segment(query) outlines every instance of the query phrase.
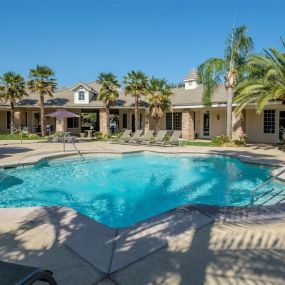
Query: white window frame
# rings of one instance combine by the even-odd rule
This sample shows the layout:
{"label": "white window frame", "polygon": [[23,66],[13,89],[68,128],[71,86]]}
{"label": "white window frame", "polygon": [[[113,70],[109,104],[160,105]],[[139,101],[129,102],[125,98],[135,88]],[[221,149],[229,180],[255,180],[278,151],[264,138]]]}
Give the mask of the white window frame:
{"label": "white window frame", "polygon": [[[78,101],[85,101],[85,91],[83,90],[79,90],[78,93]],[[80,94],[81,96],[83,93],[83,99],[80,98]]]}

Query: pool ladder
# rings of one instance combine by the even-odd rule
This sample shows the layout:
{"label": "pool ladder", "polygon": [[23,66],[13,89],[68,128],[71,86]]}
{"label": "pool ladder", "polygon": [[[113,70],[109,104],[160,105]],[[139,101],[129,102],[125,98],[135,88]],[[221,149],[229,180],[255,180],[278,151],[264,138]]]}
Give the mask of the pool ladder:
{"label": "pool ladder", "polygon": [[[282,174],[285,173],[285,169],[284,169],[281,171],[276,175],[271,177],[267,180],[259,185],[259,186],[253,189],[251,195],[251,203],[248,205],[254,206],[254,199],[257,191],[261,189],[267,185],[272,181],[277,178]],[[273,187],[272,189],[264,193],[259,198],[263,197],[270,193],[274,190],[275,190]],[[284,189],[282,190],[273,196],[274,197],[278,195],[284,191]],[[285,200],[285,198],[281,200]],[[270,201],[272,199],[271,197]]]}

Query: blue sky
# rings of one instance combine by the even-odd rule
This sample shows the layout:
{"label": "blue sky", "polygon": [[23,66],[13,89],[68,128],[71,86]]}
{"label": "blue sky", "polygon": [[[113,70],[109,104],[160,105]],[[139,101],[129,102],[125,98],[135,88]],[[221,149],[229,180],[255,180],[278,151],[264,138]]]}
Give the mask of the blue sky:
{"label": "blue sky", "polygon": [[226,37],[229,33],[233,24],[237,25],[244,24],[248,26],[250,34],[255,41],[256,51],[260,51],[265,47],[274,47],[281,48],[280,36],[285,37],[285,0],[216,1],[212,0],[180,1],[170,1],[155,0],[137,1],[133,0],[125,1],[91,1],[81,0],[75,1],[61,0],[20,0],[0,0],[0,9],[1,13],[0,22],[0,73],[12,70],[28,76],[28,70],[38,64],[45,64],[54,69],[60,86],[68,86],[80,81],[88,82],[96,79],[98,73],[111,71],[120,78],[132,69],[140,69],[150,75],[167,78],[170,82],[178,82],[182,81],[186,73],[209,57],[217,57],[222,56]]}

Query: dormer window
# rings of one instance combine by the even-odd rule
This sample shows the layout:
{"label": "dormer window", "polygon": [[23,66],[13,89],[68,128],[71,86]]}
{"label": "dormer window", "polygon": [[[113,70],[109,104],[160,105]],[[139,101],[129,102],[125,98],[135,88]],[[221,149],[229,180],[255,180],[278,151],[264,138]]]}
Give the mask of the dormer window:
{"label": "dormer window", "polygon": [[81,91],[78,91],[78,100],[80,101],[84,101],[85,99],[85,92],[83,90],[79,90]]}

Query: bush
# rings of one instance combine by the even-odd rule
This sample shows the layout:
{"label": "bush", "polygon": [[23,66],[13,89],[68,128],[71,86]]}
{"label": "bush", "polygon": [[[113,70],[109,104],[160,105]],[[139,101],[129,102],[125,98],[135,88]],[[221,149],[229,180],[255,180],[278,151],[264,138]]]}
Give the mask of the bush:
{"label": "bush", "polygon": [[218,136],[213,139],[212,141],[212,145],[217,146],[243,146],[245,145],[245,141],[239,140],[231,140],[228,136],[224,135],[220,136]]}
{"label": "bush", "polygon": [[22,134],[0,134],[0,140],[22,140],[20,139],[25,140],[35,140],[42,139],[42,138],[35,134],[28,134],[24,133]]}
{"label": "bush", "polygon": [[228,145],[232,143],[230,138],[229,137],[225,135],[220,135],[222,136],[217,136],[212,140],[212,144],[215,146],[223,146]]}

